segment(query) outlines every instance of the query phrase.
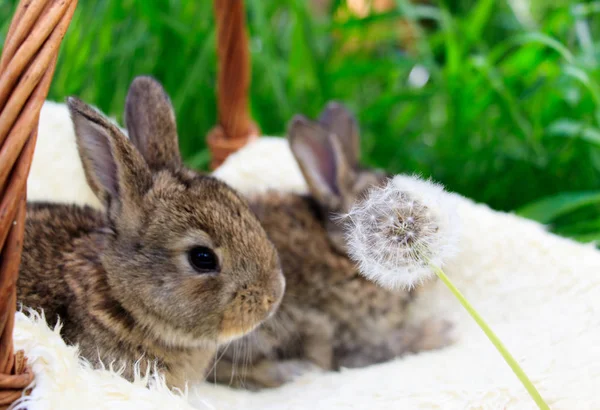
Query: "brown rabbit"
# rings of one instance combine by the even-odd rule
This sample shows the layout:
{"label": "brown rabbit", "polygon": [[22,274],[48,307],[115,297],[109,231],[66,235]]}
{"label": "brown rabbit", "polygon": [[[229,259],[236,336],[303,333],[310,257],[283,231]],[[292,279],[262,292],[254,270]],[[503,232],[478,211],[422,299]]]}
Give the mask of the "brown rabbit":
{"label": "brown rabbit", "polygon": [[49,322],[63,321],[62,334],[67,341],[78,344],[82,355],[94,363],[126,362],[125,377],[133,377],[132,363],[141,358],[154,361],[166,373],[168,385],[180,387],[188,380],[203,379],[218,345],[246,334],[277,310],[284,290],[284,280],[275,248],[245,201],[224,183],[185,168],[180,158],[175,118],[169,98],[159,83],[149,77],[138,77],[131,84],[126,103],[126,120],[130,141],[118,128],[89,106],[74,98],[68,100],[80,156],[88,182],[105,207],[104,213],[85,207],[45,203],[29,204],[17,298],[25,307],[42,308]]}
{"label": "brown rabbit", "polygon": [[[278,250],[286,280],[286,293],[277,313],[254,332],[224,349],[219,355],[209,380],[252,388],[278,386],[313,366],[327,370],[360,367],[388,360],[407,353],[442,347],[449,343],[449,324],[441,320],[431,319],[417,325],[408,325],[408,307],[416,291],[389,291],[364,278],[347,255],[343,229],[335,215],[345,213],[369,188],[382,184],[388,177],[384,172],[360,168],[359,163],[359,141],[358,126],[352,115],[340,104],[330,103],[316,123],[298,115],[292,120],[288,136],[291,149],[309,186],[310,196],[272,193],[251,198],[251,205]],[[241,351],[244,357],[235,357]]]}

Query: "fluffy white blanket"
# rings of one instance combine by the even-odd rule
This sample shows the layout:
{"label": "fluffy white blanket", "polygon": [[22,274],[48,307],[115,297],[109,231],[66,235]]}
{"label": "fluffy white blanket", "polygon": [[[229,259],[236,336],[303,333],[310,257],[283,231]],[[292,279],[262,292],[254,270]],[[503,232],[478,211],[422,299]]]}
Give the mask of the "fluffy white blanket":
{"label": "fluffy white blanket", "polygon": [[[308,374],[281,389],[252,393],[204,384],[192,387],[186,396],[169,393],[156,377],[145,387],[147,379],[130,384],[109,370],[92,370],[77,358],[76,348],[65,346],[58,335],[37,318],[18,313],[14,338],[16,347],[25,349],[36,375],[36,385],[26,403],[30,409],[131,408],[306,409],[370,408],[493,410],[536,408],[514,375],[479,329],[441,283],[435,283],[414,306],[415,314],[444,316],[456,322],[456,344],[443,350],[425,353],[362,369]],[[579,410],[600,409],[600,274],[600,253],[591,246],[582,245],[550,234],[540,225],[509,214],[497,212],[457,195],[453,195],[462,221],[461,253],[446,265],[446,272],[492,326],[528,374],[552,409]],[[42,111],[39,138],[28,186],[28,198],[98,204],[85,183],[73,143],[73,132],[64,106],[47,103]],[[229,158],[214,174],[247,194],[271,188],[304,193],[306,187],[284,139],[263,137]]]}

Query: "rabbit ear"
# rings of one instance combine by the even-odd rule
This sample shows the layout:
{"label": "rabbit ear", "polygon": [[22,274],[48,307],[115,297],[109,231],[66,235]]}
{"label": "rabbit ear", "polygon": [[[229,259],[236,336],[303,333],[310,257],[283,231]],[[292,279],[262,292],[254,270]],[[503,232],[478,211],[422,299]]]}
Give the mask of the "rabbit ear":
{"label": "rabbit ear", "polygon": [[96,195],[107,207],[107,211],[112,212],[126,213],[125,218],[134,218],[134,210],[141,205],[143,195],[148,191],[152,183],[152,176],[146,163],[139,153],[119,128],[94,109],[76,98],[70,97],[67,102],[75,130],[77,145],[80,156],[88,183]]}
{"label": "rabbit ear", "polygon": [[356,169],[358,168],[360,157],[360,140],[358,124],[353,114],[340,103],[333,101],[327,104],[319,119],[319,123],[323,125],[329,131],[337,135],[349,165]]}
{"label": "rabbit ear", "polygon": [[171,102],[162,85],[152,77],[146,76],[139,76],[134,79],[129,89],[126,101],[125,120],[130,138],[147,162],[151,169],[158,170],[163,168],[176,169],[181,166],[181,159],[179,151],[177,130],[174,112]]}
{"label": "rabbit ear", "polygon": [[354,176],[353,170],[349,167],[339,141],[336,135],[324,129],[321,125],[297,114],[291,121],[288,135],[290,146],[312,194],[321,204],[329,209],[334,209],[340,206],[345,193]]}

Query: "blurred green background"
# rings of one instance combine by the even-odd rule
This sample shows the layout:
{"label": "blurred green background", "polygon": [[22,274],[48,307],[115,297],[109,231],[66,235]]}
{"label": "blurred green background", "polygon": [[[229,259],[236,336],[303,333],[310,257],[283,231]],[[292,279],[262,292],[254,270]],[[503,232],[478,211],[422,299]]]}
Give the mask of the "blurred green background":
{"label": "blurred green background", "polygon": [[[283,135],[288,120],[297,112],[314,117],[331,98],[342,101],[357,114],[363,133],[363,162],[397,172],[417,172],[443,182],[447,188],[502,210],[510,210],[548,224],[555,232],[587,242],[600,238],[600,1],[534,0],[468,0],[417,2],[397,0],[246,0],[253,70],[251,92],[251,112],[265,135]],[[188,165],[205,170],[209,161],[203,137],[216,122],[215,101],[216,64],[213,1],[153,0],[81,0],[64,42],[49,98],[58,101],[75,94],[121,120],[127,86],[137,74],[152,74],[160,80],[171,96],[178,116],[182,152]],[[2,43],[17,0],[0,1],[0,39]]]}

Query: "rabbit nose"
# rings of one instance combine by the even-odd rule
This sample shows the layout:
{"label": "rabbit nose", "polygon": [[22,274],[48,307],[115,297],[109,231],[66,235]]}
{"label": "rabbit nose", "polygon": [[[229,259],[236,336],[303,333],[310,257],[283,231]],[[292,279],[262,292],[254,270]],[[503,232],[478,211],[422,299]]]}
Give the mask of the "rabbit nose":
{"label": "rabbit nose", "polygon": [[263,309],[267,312],[269,312],[271,309],[275,301],[275,299],[270,296],[265,296],[263,299],[263,304],[262,302]]}

